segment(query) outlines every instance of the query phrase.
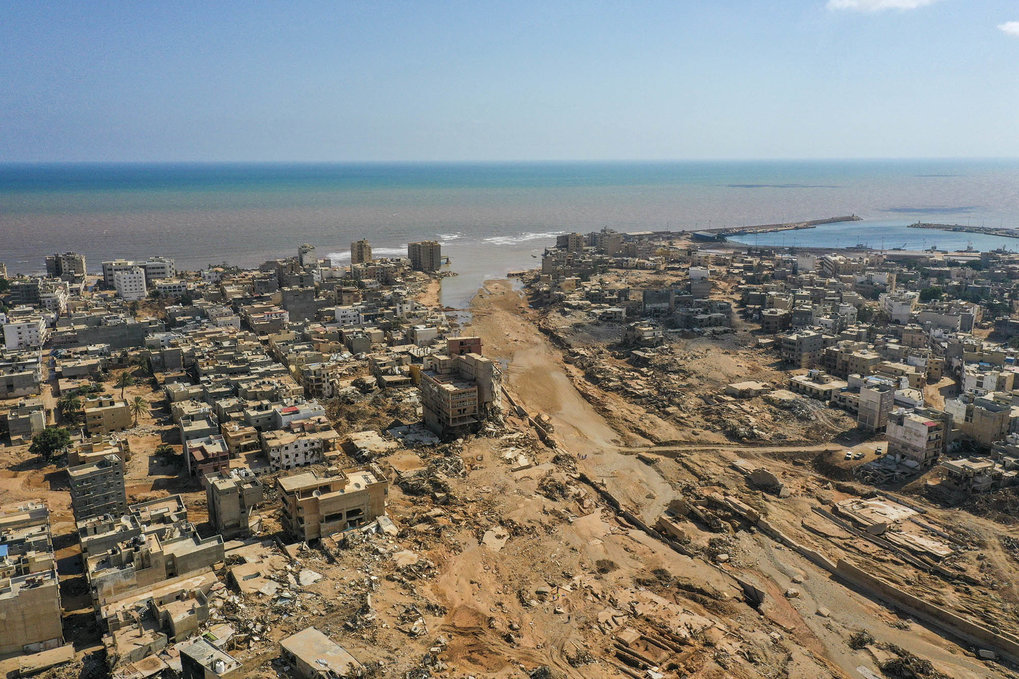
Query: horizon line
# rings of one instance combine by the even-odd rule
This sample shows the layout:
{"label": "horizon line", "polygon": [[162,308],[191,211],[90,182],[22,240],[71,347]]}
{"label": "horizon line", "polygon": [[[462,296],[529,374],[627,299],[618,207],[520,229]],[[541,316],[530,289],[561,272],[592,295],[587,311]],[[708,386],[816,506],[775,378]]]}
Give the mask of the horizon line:
{"label": "horizon line", "polygon": [[987,161],[1019,161],[1019,156],[882,156],[838,157],[723,157],[638,159],[633,158],[573,159],[498,159],[452,160],[447,159],[371,160],[24,160],[0,161],[0,167],[95,165],[150,165],[179,166],[248,165],[279,166],[294,165],[347,166],[358,165],[538,165],[563,164],[648,164],[715,163],[791,162],[817,163],[832,162],[902,162],[915,161],[938,162]]}

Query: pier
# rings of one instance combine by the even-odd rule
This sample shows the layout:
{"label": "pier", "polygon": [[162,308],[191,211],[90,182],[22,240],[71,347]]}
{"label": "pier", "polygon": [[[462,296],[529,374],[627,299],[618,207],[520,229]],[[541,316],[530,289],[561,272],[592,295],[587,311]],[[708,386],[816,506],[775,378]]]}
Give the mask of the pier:
{"label": "pier", "polygon": [[908,228],[929,229],[945,231],[973,233],[997,237],[1014,238],[1019,238],[1019,232],[1011,228],[995,227],[972,226],[953,224],[944,224],[918,222],[908,225]]}
{"label": "pier", "polygon": [[821,225],[848,222],[862,221],[861,217],[854,215],[832,217],[828,218],[795,222],[742,226],[720,227],[696,230],[692,234],[695,240],[708,241],[725,241],[727,237],[740,235],[808,229]]}

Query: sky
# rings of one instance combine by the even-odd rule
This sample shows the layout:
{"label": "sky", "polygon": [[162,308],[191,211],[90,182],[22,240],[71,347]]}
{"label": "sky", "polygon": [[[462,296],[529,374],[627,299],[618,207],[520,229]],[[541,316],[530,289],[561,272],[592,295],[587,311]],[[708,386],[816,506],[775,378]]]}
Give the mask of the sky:
{"label": "sky", "polygon": [[590,0],[287,2],[32,2],[0,0],[0,162],[459,161],[952,157],[1019,157],[1019,0],[685,0],[609,2]]}

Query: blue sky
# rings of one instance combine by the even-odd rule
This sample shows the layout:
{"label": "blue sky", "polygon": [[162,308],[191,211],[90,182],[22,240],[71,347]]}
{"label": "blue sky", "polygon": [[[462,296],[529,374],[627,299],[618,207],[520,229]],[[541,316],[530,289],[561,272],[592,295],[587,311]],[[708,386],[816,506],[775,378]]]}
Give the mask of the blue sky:
{"label": "blue sky", "polygon": [[477,2],[30,2],[0,0],[0,161],[329,161],[927,157],[1019,157],[1019,22],[1019,0],[674,0],[663,2]]}

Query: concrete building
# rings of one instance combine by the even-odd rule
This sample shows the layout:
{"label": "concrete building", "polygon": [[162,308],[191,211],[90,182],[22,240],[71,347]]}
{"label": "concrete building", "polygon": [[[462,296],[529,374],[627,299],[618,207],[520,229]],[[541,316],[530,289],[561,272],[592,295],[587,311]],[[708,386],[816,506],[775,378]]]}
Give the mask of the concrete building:
{"label": "concrete building", "polygon": [[284,429],[270,431],[262,433],[262,448],[273,470],[285,470],[325,462],[328,455],[338,449],[341,437],[332,427],[327,418],[322,415],[311,418],[296,420],[284,425]]}
{"label": "concrete building", "polygon": [[111,453],[98,460],[67,468],[71,498],[71,505],[77,522],[97,516],[124,514],[127,510],[127,502],[124,477],[124,467],[121,458]]}
{"label": "concrete building", "polygon": [[42,379],[42,366],[41,353],[38,349],[33,351],[25,350],[0,356],[0,399],[8,399],[36,395],[40,393],[40,387]]}
{"label": "concrete building", "polygon": [[971,394],[963,394],[956,398],[945,400],[945,411],[952,416],[954,424],[964,435],[985,446],[989,446],[995,441],[1005,438],[1009,432],[1011,415],[1011,402],[1000,402],[992,398],[975,396]]}
{"label": "concrete building", "polygon": [[161,256],[153,256],[138,265],[143,269],[145,277],[146,284],[151,286],[156,280],[172,279],[176,277],[177,273],[175,262],[172,258]]}
{"label": "concrete building", "polygon": [[474,336],[458,336],[456,337],[451,337],[447,339],[447,353],[451,356],[458,356],[470,353],[482,355],[482,342],[480,337]]}
{"label": "concrete building", "polygon": [[575,253],[582,252],[588,239],[582,234],[574,232],[572,233],[564,234],[557,236],[556,247],[571,253]]}
{"label": "concrete building", "polygon": [[780,353],[783,360],[797,368],[813,368],[818,362],[824,347],[823,336],[817,332],[807,330],[780,336]]}
{"label": "concrete building", "polygon": [[45,429],[47,419],[45,407],[42,401],[37,398],[23,401],[8,410],[4,416],[6,421],[9,438],[13,445],[29,440],[36,434]]}
{"label": "concrete building", "polygon": [[218,535],[202,539],[193,525],[188,521],[186,508],[180,495],[129,505],[128,513],[119,517],[104,516],[86,520],[78,524],[87,581],[97,610],[111,601],[153,586],[166,580],[199,572],[224,559],[223,537]]}
{"label": "concrete building", "polygon": [[893,322],[905,325],[909,323],[919,300],[919,293],[910,291],[900,291],[894,292],[884,293],[880,295],[880,301],[883,309],[889,316]]}
{"label": "concrete building", "polygon": [[125,461],[130,459],[130,446],[126,437],[118,438],[108,435],[96,435],[71,445],[68,449],[67,456],[67,462],[70,467],[98,461],[111,454],[118,456],[120,460]]}
{"label": "concrete building", "polygon": [[230,422],[222,426],[222,435],[224,439],[232,457],[237,457],[245,453],[258,451],[261,447],[258,429],[238,422]]}
{"label": "concrete building", "polygon": [[206,490],[209,521],[214,531],[228,538],[247,535],[251,527],[250,522],[253,509],[264,500],[262,484],[254,474],[244,468],[204,476],[203,481]]}
{"label": "concrete building", "polygon": [[63,645],[60,590],[52,544],[49,511],[40,501],[28,501],[0,507],[0,619],[2,626],[0,637],[0,656],[22,653],[34,653]]}
{"label": "concrete building", "polygon": [[84,412],[86,429],[90,435],[103,434],[119,431],[123,431],[131,428],[133,421],[129,405],[126,401],[118,400],[111,396],[101,395],[85,399]]}
{"label": "concrete building", "polygon": [[789,380],[789,390],[827,403],[833,400],[835,394],[847,388],[847,382],[836,378],[819,370],[808,370],[807,374],[792,376]]}
{"label": "concrete building", "polygon": [[205,475],[229,471],[230,452],[223,436],[218,434],[183,441],[188,474],[194,476],[204,477]]}
{"label": "concrete building", "polygon": [[[439,435],[476,430],[487,411],[498,404],[498,372],[494,362],[476,353],[436,355],[426,357],[420,377],[420,385],[424,425]],[[459,342],[476,340],[478,338],[454,338],[449,341],[451,349],[460,350]]]}
{"label": "concrete building", "polygon": [[49,337],[49,330],[45,318],[29,309],[16,309],[9,314],[6,321],[3,325],[4,345],[8,351],[23,350],[42,347]]}
{"label": "concrete building", "polygon": [[889,454],[898,454],[915,461],[925,468],[932,466],[945,451],[951,426],[951,416],[941,411],[919,408],[915,409],[897,408],[888,417],[886,429]]}
{"label": "concrete building", "polygon": [[363,239],[358,241],[352,242],[351,247],[351,265],[367,263],[373,261],[372,248],[369,241]]}
{"label": "concrete building", "polygon": [[305,243],[298,246],[298,261],[301,267],[313,266],[317,264],[317,260],[315,252],[315,246]]}
{"label": "concrete building", "polygon": [[133,269],[139,265],[136,262],[122,259],[117,259],[102,262],[101,266],[103,274],[104,285],[109,289],[114,289],[114,276],[117,271]]}
{"label": "concrete building", "polygon": [[78,281],[83,280],[86,274],[86,260],[84,255],[72,252],[65,252],[67,253],[49,255],[45,259],[47,274],[49,277],[58,278],[69,281]]}
{"label": "concrete building", "polygon": [[433,272],[440,270],[442,265],[441,246],[438,242],[434,241],[408,243],[408,257],[411,263],[411,267],[416,271]]}
{"label": "concrete building", "polygon": [[160,296],[167,297],[180,297],[188,294],[190,287],[188,282],[180,279],[161,279],[154,281],[151,285]]}
{"label": "concrete building", "polygon": [[860,426],[871,431],[884,431],[889,415],[894,405],[895,390],[893,385],[883,382],[868,381],[860,388],[859,407],[857,421]]}
{"label": "concrete building", "polygon": [[362,676],[365,669],[351,654],[314,627],[310,627],[280,641],[281,657],[293,667],[293,676],[303,679],[341,679]]}
{"label": "concrete building", "polygon": [[136,301],[144,299],[147,295],[147,287],[145,273],[143,268],[135,266],[128,268],[115,270],[113,277],[114,285],[118,297],[127,301]]}
{"label": "concrete building", "polygon": [[298,540],[309,541],[366,524],[385,513],[385,500],[388,493],[388,481],[376,464],[343,470],[332,470],[324,476],[319,476],[314,470],[278,478],[276,482],[283,508],[281,520],[285,530]]}
{"label": "concrete building", "polygon": [[185,642],[179,646],[182,679],[239,679],[245,675],[244,669],[241,663],[202,637],[198,637]]}

